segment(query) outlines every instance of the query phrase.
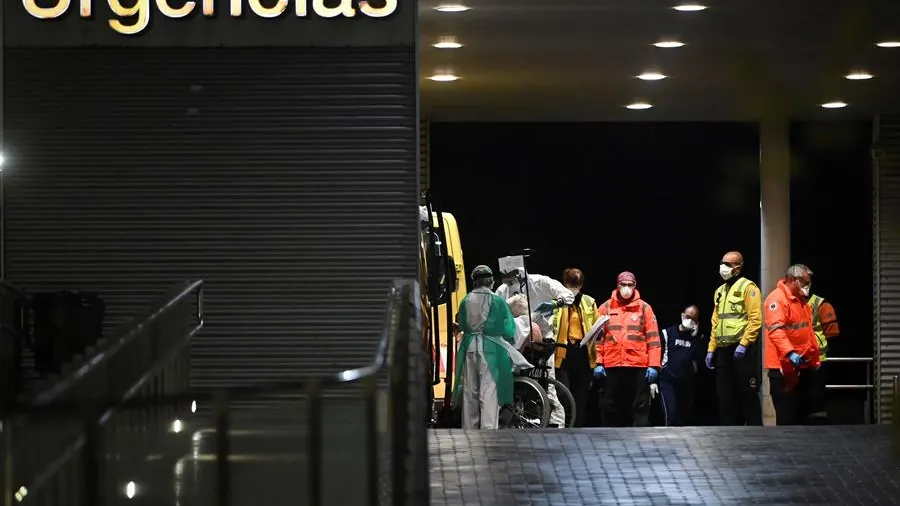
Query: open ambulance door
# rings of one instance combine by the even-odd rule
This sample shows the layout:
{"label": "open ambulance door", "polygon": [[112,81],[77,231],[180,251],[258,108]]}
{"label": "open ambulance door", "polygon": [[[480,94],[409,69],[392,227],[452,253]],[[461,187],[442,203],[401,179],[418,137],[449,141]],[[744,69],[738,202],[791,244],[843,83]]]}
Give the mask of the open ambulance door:
{"label": "open ambulance door", "polygon": [[459,303],[466,292],[463,258],[460,237],[457,223],[453,215],[434,208],[428,191],[424,198],[426,208],[431,220],[425,231],[428,237],[424,248],[425,254],[424,262],[427,273],[427,289],[430,308],[429,323],[430,333],[426,349],[432,359],[432,392],[436,407],[441,411],[443,420],[449,411],[455,373],[455,363],[456,341],[453,330]]}

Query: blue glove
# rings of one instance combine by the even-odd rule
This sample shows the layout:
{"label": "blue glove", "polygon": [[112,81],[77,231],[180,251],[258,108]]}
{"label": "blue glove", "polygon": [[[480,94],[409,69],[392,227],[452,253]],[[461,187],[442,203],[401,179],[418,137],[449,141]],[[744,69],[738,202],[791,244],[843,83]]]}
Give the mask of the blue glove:
{"label": "blue glove", "polygon": [[646,371],[645,376],[648,382],[652,384],[655,383],[658,377],[658,372],[655,368],[649,367],[648,367]]}
{"label": "blue glove", "polygon": [[550,315],[555,310],[557,306],[554,302],[545,302],[540,304],[535,308],[535,312],[538,312],[546,316]]}
{"label": "blue glove", "polygon": [[743,358],[746,352],[746,347],[743,345],[739,344],[736,348],[734,352],[734,357],[735,359],[739,359]]}
{"label": "blue glove", "polygon": [[602,365],[598,365],[593,369],[593,374],[594,378],[599,378],[604,377],[606,376],[606,372],[603,366]]}
{"label": "blue glove", "polygon": [[804,360],[803,360],[802,356],[795,352],[791,352],[788,356],[789,361],[796,367],[799,368],[801,364],[802,364]]}
{"label": "blue glove", "polygon": [[713,370],[711,369],[715,369],[713,362],[714,356],[714,352],[708,352],[705,359],[705,363],[707,368]]}

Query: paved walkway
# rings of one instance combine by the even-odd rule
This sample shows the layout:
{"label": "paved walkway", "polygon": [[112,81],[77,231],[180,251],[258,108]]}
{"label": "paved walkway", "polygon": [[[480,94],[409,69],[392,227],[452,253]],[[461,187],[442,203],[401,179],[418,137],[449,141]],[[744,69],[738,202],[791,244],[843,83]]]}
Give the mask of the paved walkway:
{"label": "paved walkway", "polygon": [[889,426],[813,428],[729,427],[664,428],[470,432],[456,431],[434,431],[431,436],[431,485],[433,506],[486,506],[649,505],[655,506],[708,505],[900,505],[900,458],[891,454]]}
{"label": "paved walkway", "polygon": [[[900,504],[900,456],[892,455],[890,426],[818,427],[716,427],[466,432],[461,430],[430,431],[431,494],[433,506],[570,506],[800,505],[867,506]],[[232,506],[294,506],[307,504],[306,438],[301,431],[248,430],[236,424],[232,440]],[[172,441],[165,456],[151,461],[142,476],[134,478],[140,484],[152,484],[134,499],[119,504],[209,506],[216,481],[213,432],[185,432],[179,442]],[[363,506],[365,494],[364,436],[353,423],[359,414],[340,411],[325,428],[324,438],[323,503],[327,506]]]}

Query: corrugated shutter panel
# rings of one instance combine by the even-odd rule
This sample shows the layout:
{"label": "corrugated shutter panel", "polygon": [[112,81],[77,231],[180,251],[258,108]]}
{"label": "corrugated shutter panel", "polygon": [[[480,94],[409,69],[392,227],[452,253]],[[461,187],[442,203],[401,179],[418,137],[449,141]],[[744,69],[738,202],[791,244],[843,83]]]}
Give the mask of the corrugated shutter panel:
{"label": "corrugated shutter panel", "polygon": [[109,326],[116,325],[176,281],[194,278],[206,279],[206,327],[195,342],[192,360],[194,387],[217,387],[251,382],[292,379],[358,366],[371,360],[382,321],[385,297],[392,278],[417,276],[416,81],[413,48],[290,49],[150,48],[7,49],[6,146],[15,160],[7,169],[8,276],[31,292],[70,289],[99,292],[107,301]]}
{"label": "corrugated shutter panel", "polygon": [[874,254],[875,290],[874,310],[876,365],[876,401],[878,422],[889,423],[892,418],[892,404],[900,400],[893,398],[892,385],[893,377],[900,373],[900,116],[885,116],[879,118],[875,154],[875,186]]}
{"label": "corrugated shutter panel", "polygon": [[430,137],[430,130],[429,128],[430,122],[426,120],[421,120],[419,130],[419,140],[420,144],[419,151],[420,177],[420,192],[424,191],[429,188],[430,181],[429,177],[430,173],[429,153]]}

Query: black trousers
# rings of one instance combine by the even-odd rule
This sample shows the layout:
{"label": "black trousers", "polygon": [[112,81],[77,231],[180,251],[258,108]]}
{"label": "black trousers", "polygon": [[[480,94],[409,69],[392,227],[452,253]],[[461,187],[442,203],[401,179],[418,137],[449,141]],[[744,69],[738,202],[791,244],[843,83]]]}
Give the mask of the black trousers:
{"label": "black trousers", "polygon": [[584,427],[588,409],[592,379],[592,372],[590,365],[587,348],[579,345],[567,345],[566,350],[566,356],[557,372],[557,379],[563,383],[571,392],[575,402],[575,416],[573,427]]}
{"label": "black trousers", "polygon": [[603,399],[605,394],[605,378],[593,378],[589,393],[588,404],[586,412],[585,427],[603,427],[602,410]]}
{"label": "black trousers", "polygon": [[826,417],[811,416],[811,415],[825,413],[825,387],[824,376],[820,369],[802,369],[799,374],[799,381],[790,391],[785,390],[785,379],[780,370],[769,370],[770,392],[776,413],[776,425],[821,425],[827,423]]}
{"label": "black trousers", "polygon": [[754,425],[762,426],[762,413],[759,395],[760,383],[760,370],[758,352],[758,348],[755,344],[748,346],[744,357],[740,359],[734,359],[734,352],[738,344],[717,347],[715,360],[716,386],[719,404],[720,424],[726,426]]}
{"label": "black trousers", "polygon": [[645,376],[647,368],[637,367],[612,367],[606,369],[606,375],[602,411],[602,417],[603,425],[609,427],[645,427],[649,425],[649,412],[650,404],[649,385]]}
{"label": "black trousers", "polygon": [[663,416],[663,421],[666,426],[686,426],[691,417],[696,384],[694,373],[685,373],[685,377],[675,379],[668,377],[664,374],[660,377],[659,383],[660,397],[660,404]]}

